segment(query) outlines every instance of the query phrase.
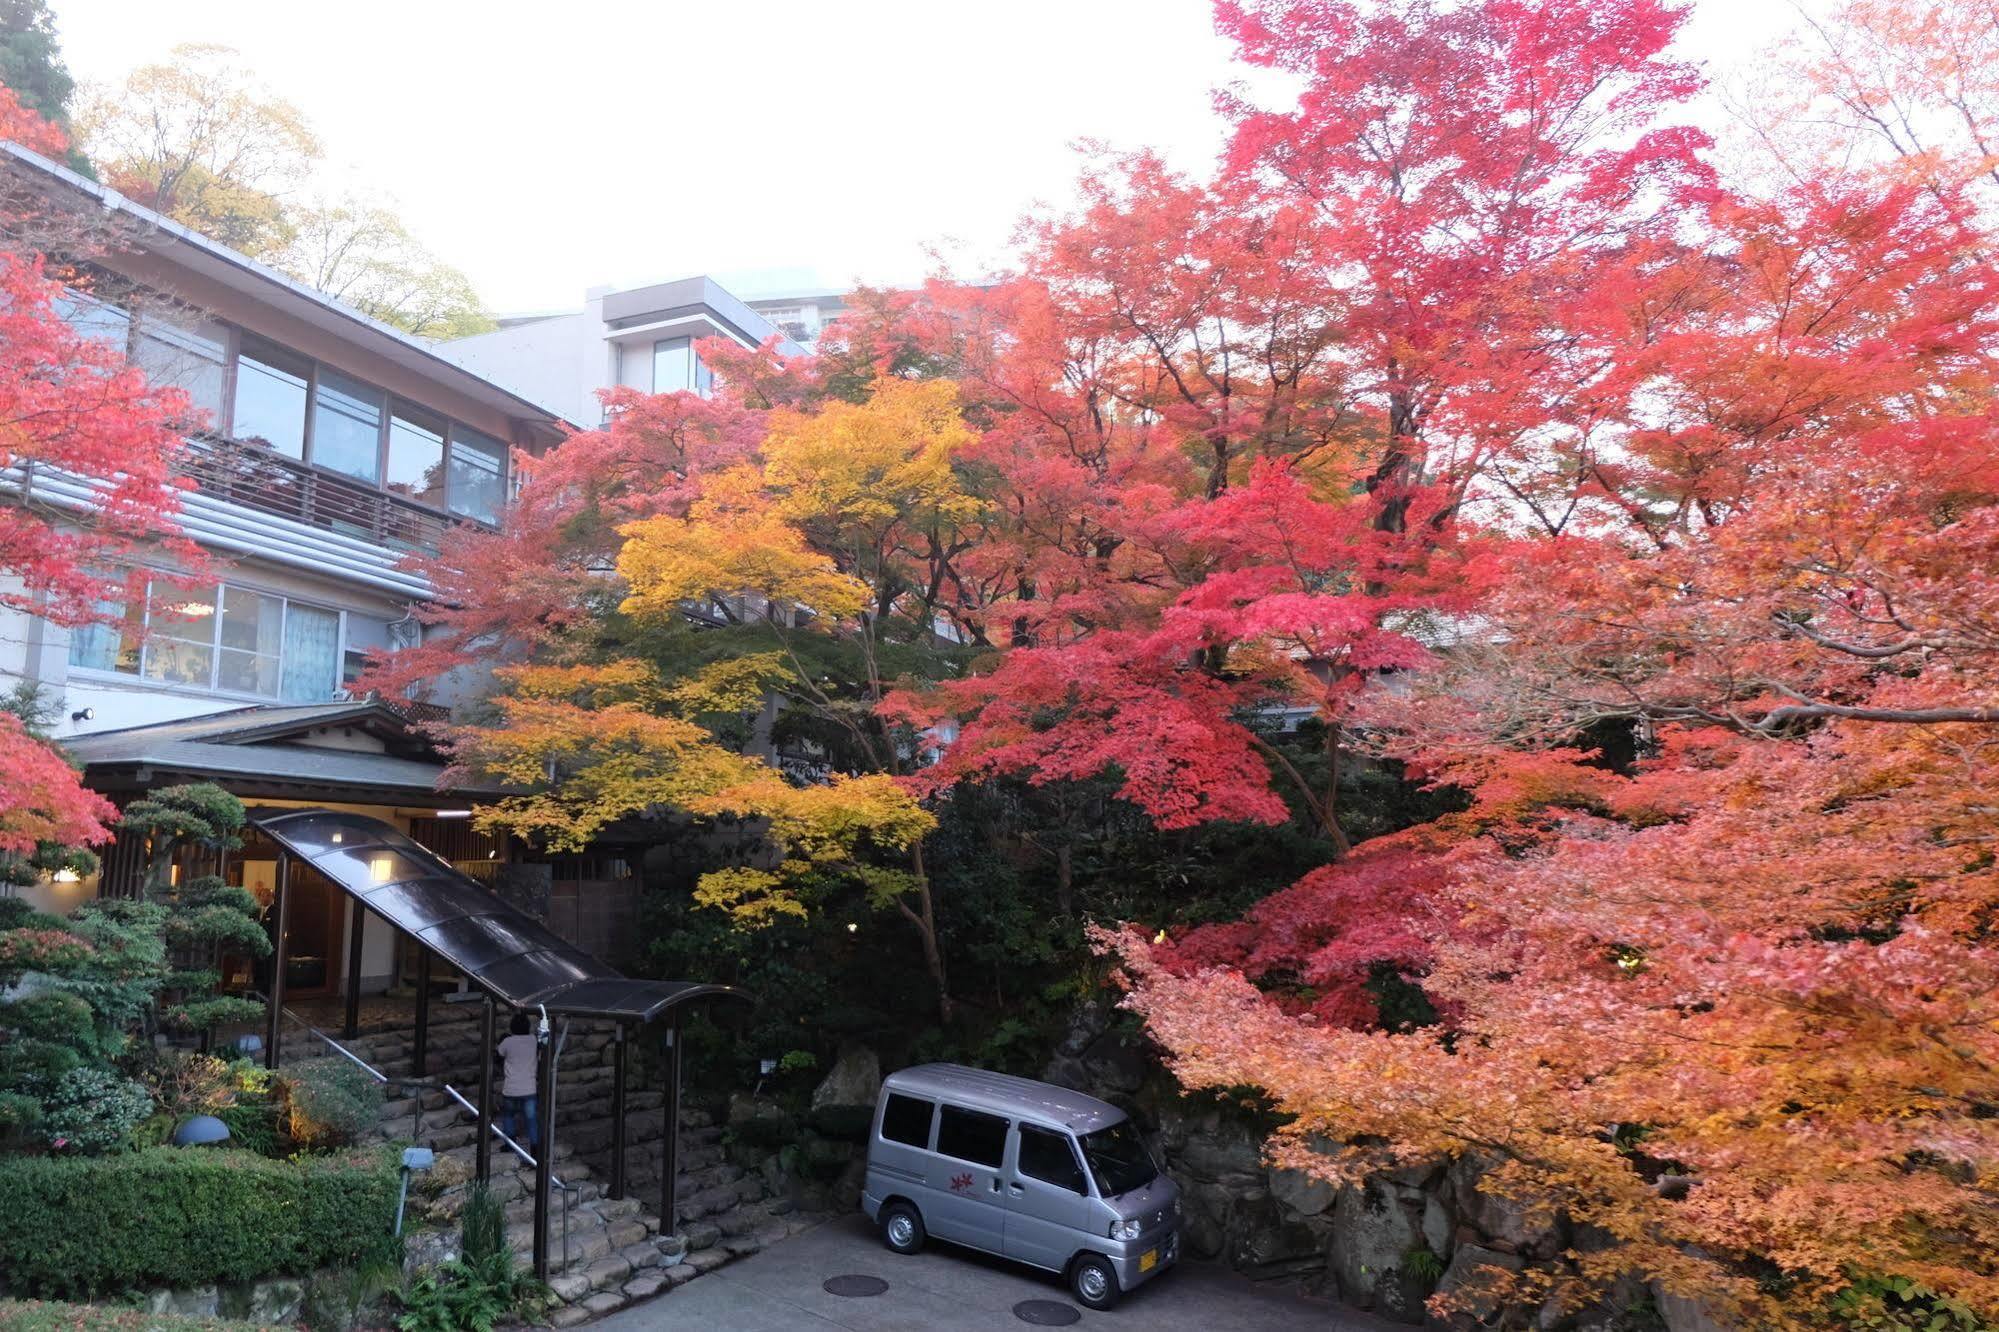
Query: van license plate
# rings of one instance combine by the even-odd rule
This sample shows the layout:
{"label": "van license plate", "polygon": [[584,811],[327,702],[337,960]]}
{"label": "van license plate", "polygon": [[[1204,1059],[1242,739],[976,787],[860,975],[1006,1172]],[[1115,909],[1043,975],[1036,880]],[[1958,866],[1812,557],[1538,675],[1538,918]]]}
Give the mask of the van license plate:
{"label": "van license plate", "polygon": [[1156,1248],[1145,1251],[1140,1257],[1139,1268],[1141,1272],[1149,1272],[1158,1265],[1158,1252]]}

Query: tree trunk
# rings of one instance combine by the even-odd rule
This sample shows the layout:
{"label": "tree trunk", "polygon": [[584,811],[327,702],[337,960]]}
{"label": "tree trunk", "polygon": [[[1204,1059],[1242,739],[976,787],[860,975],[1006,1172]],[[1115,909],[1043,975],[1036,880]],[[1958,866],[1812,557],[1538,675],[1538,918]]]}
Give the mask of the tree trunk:
{"label": "tree trunk", "polygon": [[925,865],[922,842],[918,841],[911,851],[912,868],[917,882],[919,910],[911,913],[905,904],[903,911],[917,927],[921,938],[927,969],[937,992],[940,1020],[948,1026],[954,1019],[955,1007],[948,988],[943,958],[937,932],[932,889]]}
{"label": "tree trunk", "polygon": [[1073,892],[1073,854],[1071,845],[1065,841],[1056,850],[1057,895],[1058,909],[1065,916],[1074,916]]}

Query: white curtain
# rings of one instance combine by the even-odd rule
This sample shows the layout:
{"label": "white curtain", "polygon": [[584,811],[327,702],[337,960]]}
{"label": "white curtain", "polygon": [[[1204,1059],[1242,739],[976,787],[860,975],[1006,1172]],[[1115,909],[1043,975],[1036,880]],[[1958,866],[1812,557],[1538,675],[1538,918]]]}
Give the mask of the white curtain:
{"label": "white curtain", "polygon": [[332,699],[339,680],[340,650],[338,613],[294,604],[288,607],[285,623],[281,699],[288,702],[322,702]]}

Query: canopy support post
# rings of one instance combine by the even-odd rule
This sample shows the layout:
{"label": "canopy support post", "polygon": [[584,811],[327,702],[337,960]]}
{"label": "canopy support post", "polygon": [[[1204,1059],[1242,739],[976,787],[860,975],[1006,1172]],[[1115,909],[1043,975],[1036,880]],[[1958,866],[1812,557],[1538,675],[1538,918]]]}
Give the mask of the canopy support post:
{"label": "canopy support post", "polygon": [[417,985],[414,1033],[412,1047],[412,1075],[422,1079],[427,1073],[428,1035],[432,974],[432,955],[429,949],[418,943]]}
{"label": "canopy support post", "polygon": [[666,1085],[663,1106],[662,1160],[660,1225],[662,1234],[678,1234],[677,1195],[678,1150],[680,1129],[681,1025],[679,1010],[675,1008],[672,1013],[666,1033],[667,1055],[665,1062]]}
{"label": "canopy support post", "polygon": [[274,899],[275,934],[270,985],[265,1048],[265,1067],[273,1071],[279,1066],[286,970],[288,959],[287,941],[289,900],[288,883],[290,875],[291,855],[281,851],[278,860]]}
{"label": "canopy support post", "polygon": [[349,930],[343,1039],[351,1040],[358,1036],[360,989],[363,939],[366,911],[359,900],[350,898],[351,910],[351,921]]}
{"label": "canopy support post", "polygon": [[496,1049],[496,1011],[491,995],[487,995],[482,1002],[479,1106],[475,1155],[475,1178],[483,1184],[489,1182],[491,1173],[493,1078]]}
{"label": "canopy support post", "polygon": [[550,1263],[549,1234],[551,1191],[551,1160],[553,1152],[553,1108],[556,1074],[556,1063],[545,1018],[538,1029],[538,1131],[534,1152],[536,1160],[535,1169],[533,1223],[533,1269],[537,1280],[548,1281]]}
{"label": "canopy support post", "polygon": [[611,1173],[609,1195],[614,1201],[626,1197],[627,1078],[627,1032],[624,1022],[616,1023],[613,1049],[612,1138]]}

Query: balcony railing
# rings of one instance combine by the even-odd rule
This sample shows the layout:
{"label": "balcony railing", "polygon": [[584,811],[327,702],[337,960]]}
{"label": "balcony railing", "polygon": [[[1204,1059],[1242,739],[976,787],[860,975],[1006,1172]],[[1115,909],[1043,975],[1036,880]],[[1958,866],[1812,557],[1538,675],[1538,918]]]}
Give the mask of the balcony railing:
{"label": "balcony railing", "polygon": [[207,437],[195,437],[183,457],[182,468],[201,491],[234,504],[379,544],[392,550],[435,553],[445,532],[458,520],[364,482],[310,466],[257,445],[248,445]]}

